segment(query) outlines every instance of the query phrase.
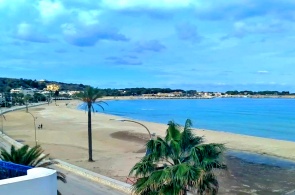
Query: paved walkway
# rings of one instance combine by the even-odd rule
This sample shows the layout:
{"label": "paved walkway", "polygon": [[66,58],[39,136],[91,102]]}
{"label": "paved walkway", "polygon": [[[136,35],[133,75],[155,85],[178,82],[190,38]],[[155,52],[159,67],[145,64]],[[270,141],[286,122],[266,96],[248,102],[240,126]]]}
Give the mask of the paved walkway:
{"label": "paved walkway", "polygon": [[64,170],[62,169],[57,169],[59,170],[65,174],[66,174],[68,183],[65,184],[59,181],[58,184],[58,188],[60,192],[64,195],[114,195],[126,195],[125,193],[121,192],[118,191],[114,189],[97,183],[85,178],[72,173]]}

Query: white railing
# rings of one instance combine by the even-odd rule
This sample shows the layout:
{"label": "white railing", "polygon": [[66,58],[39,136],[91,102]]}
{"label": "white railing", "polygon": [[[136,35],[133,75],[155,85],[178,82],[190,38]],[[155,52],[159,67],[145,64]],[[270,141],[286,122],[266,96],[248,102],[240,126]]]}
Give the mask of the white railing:
{"label": "white railing", "polygon": [[9,194],[30,195],[56,195],[57,193],[57,178],[56,171],[51,169],[41,168],[32,168],[27,171],[27,175],[18,177],[0,180],[0,194]]}

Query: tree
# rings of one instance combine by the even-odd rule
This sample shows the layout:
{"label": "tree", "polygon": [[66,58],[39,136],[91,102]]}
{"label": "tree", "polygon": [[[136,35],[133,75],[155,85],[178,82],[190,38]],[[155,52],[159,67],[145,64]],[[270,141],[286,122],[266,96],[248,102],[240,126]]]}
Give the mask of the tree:
{"label": "tree", "polygon": [[218,190],[218,182],[213,172],[214,169],[225,169],[226,165],[221,162],[221,158],[225,148],[223,144],[209,143],[211,144],[204,144],[203,137],[195,136],[191,129],[192,123],[188,118],[183,129],[177,124],[172,121],[168,122],[168,128],[166,132],[166,137],[163,139],[159,137],[151,140],[146,144],[147,148],[147,155],[142,158],[140,162],[136,163],[134,167],[131,169],[130,174],[138,178],[135,184],[133,184],[133,191],[137,194],[147,195],[148,194],[161,194],[182,195],[187,194],[188,190],[196,192],[201,195],[206,194],[217,194]]}
{"label": "tree", "polygon": [[28,103],[31,99],[33,97],[29,94],[27,94],[24,96],[24,100],[26,105],[26,112],[28,112]]}
{"label": "tree", "polygon": [[98,105],[103,111],[104,109],[104,107],[100,104],[103,103],[108,104],[102,101],[96,101],[97,99],[102,97],[103,94],[102,91],[96,88],[91,87],[87,87],[84,91],[78,94],[77,95],[78,99],[82,100],[86,105],[85,107],[88,113],[88,148],[89,156],[88,161],[90,162],[94,162],[94,161],[92,157],[92,132],[91,113],[95,111],[93,105],[94,104]]}
{"label": "tree", "polygon": [[59,90],[56,90],[54,93],[55,101],[55,106],[56,104],[56,100],[59,95]]}
{"label": "tree", "polygon": [[46,96],[40,93],[34,93],[34,98],[36,102],[41,101],[46,101]]}
{"label": "tree", "polygon": [[[28,145],[25,145],[18,149],[16,149],[12,144],[10,151],[6,151],[6,149],[2,148],[0,148],[1,153],[0,158],[1,160],[18,164],[34,167],[42,167],[49,168],[50,165],[57,164],[57,162],[55,161],[45,161],[45,160],[49,155],[49,154],[42,156],[42,155],[44,151],[41,147],[40,145],[34,146],[34,147],[30,149]],[[66,175],[58,171],[57,172],[57,179],[63,181],[61,182],[66,183]],[[56,193],[61,194],[59,191]]]}

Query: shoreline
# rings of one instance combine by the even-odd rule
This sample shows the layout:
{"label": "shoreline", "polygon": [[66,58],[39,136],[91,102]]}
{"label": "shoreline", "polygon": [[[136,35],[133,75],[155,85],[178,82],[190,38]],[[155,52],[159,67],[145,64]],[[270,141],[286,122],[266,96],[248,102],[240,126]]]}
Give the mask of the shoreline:
{"label": "shoreline", "polygon": [[183,96],[179,96],[181,97],[176,96],[172,97],[152,96],[144,96],[141,95],[137,96],[105,96],[100,99],[105,100],[141,100],[164,99],[164,100],[171,99],[208,99],[225,98],[229,98],[229,99],[234,98],[238,98],[245,99],[243,98],[262,99],[295,99],[295,95],[235,95],[215,96],[200,96],[202,97],[196,96],[191,97]]}
{"label": "shoreline", "polygon": [[[143,157],[145,153],[145,144],[149,137],[145,129],[137,124],[110,120],[122,118],[114,115],[95,113],[92,116],[93,148],[93,153],[94,163],[88,163],[87,114],[82,110],[78,110],[77,107],[81,102],[74,100],[69,101],[58,101],[57,106],[53,103],[49,105],[41,105],[37,107],[29,108],[36,118],[36,126],[41,123],[43,124],[43,129],[37,129],[37,140],[46,153],[50,153],[52,158],[57,158],[70,163],[119,180],[124,181],[131,167]],[[243,152],[254,153],[286,160],[295,161],[295,142],[270,139],[210,130],[196,129],[195,133],[199,136],[205,136],[206,142],[224,143],[228,149]],[[4,123],[4,133],[16,140],[20,141],[24,144],[28,144],[32,146],[35,144],[34,135],[34,129],[32,117],[27,114],[24,110],[10,112],[5,114],[6,120]],[[151,133],[155,133],[159,136],[164,136],[166,131],[167,125],[158,123],[136,120],[148,127]]]}
{"label": "shoreline", "polygon": [[[231,150],[237,150],[242,152],[246,152],[269,156],[283,159],[293,161],[295,162],[295,155],[293,152],[295,149],[295,142],[287,140],[270,138],[255,136],[251,135],[241,134],[224,131],[213,130],[209,129],[197,128],[193,128],[198,135],[203,136],[210,142],[223,143]],[[165,124],[156,122],[140,120],[132,118],[127,118],[127,119],[131,119],[139,122],[145,124],[158,124],[168,126]],[[117,118],[121,118],[126,119],[125,117],[103,113],[100,112],[101,114],[112,117]],[[129,99],[127,97],[122,100],[135,100],[137,99]],[[270,145],[272,147],[265,147]],[[112,99],[105,99],[108,100],[114,100]],[[184,125],[181,122],[180,125]],[[143,98],[139,100],[144,100]],[[222,137],[222,139],[219,138]],[[154,98],[157,99],[159,98]]]}
{"label": "shoreline", "polygon": [[[241,134],[234,133],[223,131],[212,130],[208,129],[196,128],[192,128],[197,136],[203,136],[206,143],[221,143],[225,144],[226,148],[236,151],[251,153],[268,156],[290,161],[295,162],[295,154],[292,154],[292,151],[295,151],[295,142],[284,140],[268,138]],[[111,119],[129,119],[140,122],[147,126],[159,125],[167,127],[167,125],[163,123],[158,123],[150,121],[146,121],[130,118],[109,114],[99,112],[99,114],[109,117]],[[281,152],[282,149],[289,151],[286,155]],[[270,144],[274,147],[269,148],[267,147],[263,147]],[[163,132],[161,132],[160,136],[164,136]],[[221,136],[224,140],[219,140]],[[84,110],[77,109],[79,112]],[[156,133],[158,136],[157,132],[152,132],[150,133]]]}

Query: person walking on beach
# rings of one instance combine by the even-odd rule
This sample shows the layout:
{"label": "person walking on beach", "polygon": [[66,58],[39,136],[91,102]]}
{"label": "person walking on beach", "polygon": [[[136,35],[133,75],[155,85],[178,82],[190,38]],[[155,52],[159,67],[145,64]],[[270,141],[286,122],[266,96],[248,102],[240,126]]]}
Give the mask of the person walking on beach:
{"label": "person walking on beach", "polygon": [[43,125],[41,123],[40,127],[42,130]]}

